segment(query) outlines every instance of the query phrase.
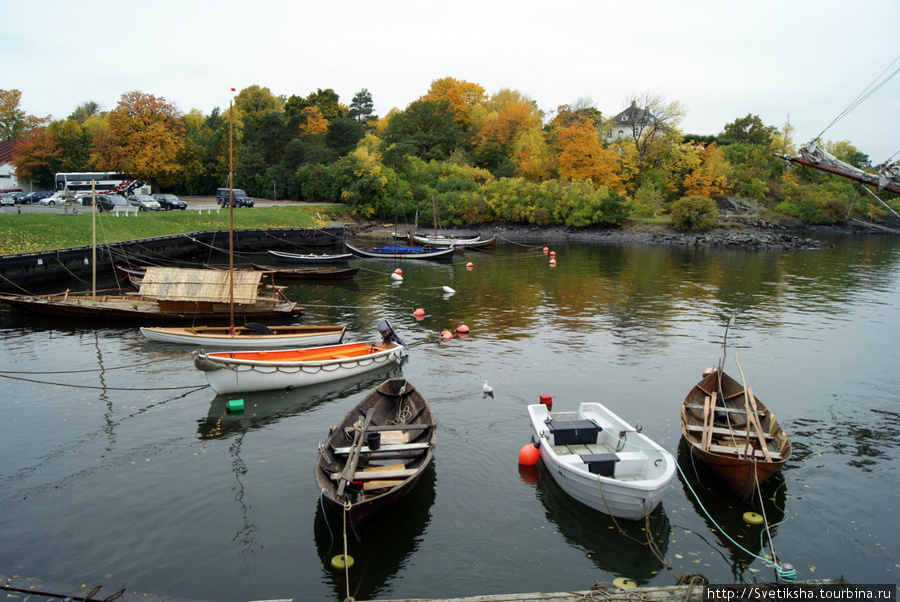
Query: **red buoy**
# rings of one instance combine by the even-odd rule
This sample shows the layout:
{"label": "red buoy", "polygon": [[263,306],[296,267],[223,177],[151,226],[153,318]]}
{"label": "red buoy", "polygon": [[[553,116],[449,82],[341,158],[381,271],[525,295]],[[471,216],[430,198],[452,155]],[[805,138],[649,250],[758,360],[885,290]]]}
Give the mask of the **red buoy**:
{"label": "red buoy", "polygon": [[551,251],[549,254],[551,258],[555,258],[556,254],[555,251]]}
{"label": "red buoy", "polygon": [[472,262],[468,262],[466,265],[467,270],[472,270],[474,266]]}
{"label": "red buoy", "polygon": [[453,338],[453,334],[449,331],[448,330],[444,330],[442,331],[441,331],[440,335],[442,339],[451,339]]}
{"label": "red buoy", "polygon": [[394,270],[394,273],[398,275],[402,275],[402,270],[399,268],[398,268]]}
{"label": "red buoy", "polygon": [[414,312],[414,316],[423,316],[426,314],[425,313],[424,309],[420,308],[417,308]]}
{"label": "red buoy", "polygon": [[539,397],[540,403],[546,406],[548,411],[552,411],[552,404],[553,406],[552,396],[547,394],[541,394]]}
{"label": "red buoy", "polygon": [[518,459],[519,464],[526,466],[531,466],[537,463],[540,456],[540,450],[531,443],[530,443],[520,448]]}
{"label": "red buoy", "polygon": [[546,254],[549,252],[549,248],[548,247],[544,247],[543,249],[543,253]]}
{"label": "red buoy", "polygon": [[469,327],[462,323],[461,323],[457,326],[456,331],[458,333],[469,333]]}

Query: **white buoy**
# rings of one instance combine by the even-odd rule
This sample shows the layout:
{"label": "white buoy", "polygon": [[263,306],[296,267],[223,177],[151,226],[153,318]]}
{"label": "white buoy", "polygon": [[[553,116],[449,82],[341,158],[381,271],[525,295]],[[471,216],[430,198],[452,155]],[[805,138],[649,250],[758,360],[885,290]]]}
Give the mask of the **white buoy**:
{"label": "white buoy", "polygon": [[455,293],[456,291],[450,287],[448,286],[443,286],[443,291],[446,293]]}
{"label": "white buoy", "polygon": [[401,281],[404,279],[403,278],[400,274],[396,273],[392,273],[391,276],[391,280],[396,281]]}

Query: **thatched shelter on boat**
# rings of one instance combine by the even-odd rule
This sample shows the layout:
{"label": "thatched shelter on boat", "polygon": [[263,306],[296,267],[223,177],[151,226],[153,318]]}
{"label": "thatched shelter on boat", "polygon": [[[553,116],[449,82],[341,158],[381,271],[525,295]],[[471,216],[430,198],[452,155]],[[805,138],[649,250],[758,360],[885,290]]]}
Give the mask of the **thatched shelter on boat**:
{"label": "thatched shelter on boat", "polygon": [[258,301],[263,273],[252,271],[225,271],[162,267],[148,267],[140,285],[140,295],[160,300],[173,301],[208,302],[228,302],[230,298],[231,278],[233,278],[234,304],[254,304]]}

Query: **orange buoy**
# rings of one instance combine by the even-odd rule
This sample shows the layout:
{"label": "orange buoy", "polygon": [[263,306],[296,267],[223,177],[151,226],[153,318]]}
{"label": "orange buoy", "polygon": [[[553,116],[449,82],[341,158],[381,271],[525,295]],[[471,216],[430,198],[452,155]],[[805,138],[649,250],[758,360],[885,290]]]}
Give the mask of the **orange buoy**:
{"label": "orange buoy", "polygon": [[466,334],[469,333],[469,327],[464,324],[460,322],[457,327],[456,330],[457,333],[462,333]]}
{"label": "orange buoy", "polygon": [[402,275],[402,270],[399,268],[398,268],[394,270],[394,273],[398,275]]}
{"label": "orange buoy", "polygon": [[442,331],[441,331],[440,335],[442,339],[451,339],[453,338],[453,334],[449,331],[448,330],[444,330]]}
{"label": "orange buoy", "polygon": [[526,466],[531,466],[537,463],[540,456],[540,451],[532,442],[520,448],[518,459],[519,464]]}
{"label": "orange buoy", "polygon": [[549,252],[549,248],[548,247],[544,247],[543,249],[543,253],[546,254]]}
{"label": "orange buoy", "polygon": [[414,312],[414,316],[423,316],[426,314],[425,313],[424,309],[420,308],[417,308]]}
{"label": "orange buoy", "polygon": [[472,262],[468,262],[466,265],[467,270],[472,270],[474,266]]}

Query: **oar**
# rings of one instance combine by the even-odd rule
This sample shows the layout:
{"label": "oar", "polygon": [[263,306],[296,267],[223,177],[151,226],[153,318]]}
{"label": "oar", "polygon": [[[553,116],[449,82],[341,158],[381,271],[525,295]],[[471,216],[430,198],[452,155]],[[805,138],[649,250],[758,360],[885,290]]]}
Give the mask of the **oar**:
{"label": "oar", "polygon": [[361,447],[364,441],[365,432],[372,418],[374,408],[369,408],[366,414],[364,423],[361,430],[357,433],[350,451],[347,463],[341,474],[339,484],[336,493],[336,497],[340,497],[343,493],[346,484],[351,480],[352,476],[355,472],[360,456]]}

